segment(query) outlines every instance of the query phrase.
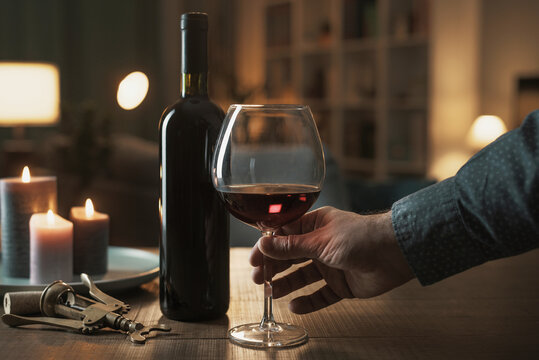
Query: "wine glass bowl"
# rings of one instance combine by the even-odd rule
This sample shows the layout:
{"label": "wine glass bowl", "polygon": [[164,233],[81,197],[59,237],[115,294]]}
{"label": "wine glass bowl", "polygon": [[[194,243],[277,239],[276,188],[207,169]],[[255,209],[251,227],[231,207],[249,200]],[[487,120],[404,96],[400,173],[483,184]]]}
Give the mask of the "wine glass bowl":
{"label": "wine glass bowl", "polygon": [[[240,220],[258,229],[265,235],[271,236],[281,227],[301,217],[315,202],[322,187],[325,174],[325,164],[321,141],[311,111],[307,105],[251,105],[235,104],[229,108],[219,135],[212,162],[211,170],[213,185],[220,194],[229,212]],[[304,343],[308,338],[306,331],[302,327],[274,322],[272,308],[272,279],[268,276],[265,280],[265,288],[264,315],[261,322],[237,326],[229,331],[229,337],[233,342],[250,347],[285,347]]]}
{"label": "wine glass bowl", "polygon": [[[302,105],[231,105],[226,116],[219,136],[212,166],[212,176],[215,188],[220,192],[230,212],[239,219],[262,230],[274,230],[299,217],[308,210],[317,197],[323,183],[325,172],[324,158],[320,138],[309,107]],[[267,194],[277,197],[282,197],[283,202],[271,201]],[[305,209],[290,212],[298,207]],[[281,207],[277,212],[279,203]]]}

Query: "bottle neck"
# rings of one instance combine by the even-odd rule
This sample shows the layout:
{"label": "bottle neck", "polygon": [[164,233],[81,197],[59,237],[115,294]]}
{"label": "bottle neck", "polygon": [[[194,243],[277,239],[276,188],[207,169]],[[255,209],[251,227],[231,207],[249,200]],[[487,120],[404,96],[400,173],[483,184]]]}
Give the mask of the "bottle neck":
{"label": "bottle neck", "polygon": [[208,96],[207,85],[207,73],[181,73],[181,97],[202,96]]}
{"label": "bottle neck", "polygon": [[207,17],[199,14],[189,14],[182,17],[181,26],[181,97],[200,96],[207,96],[207,79],[208,69],[207,46]]}

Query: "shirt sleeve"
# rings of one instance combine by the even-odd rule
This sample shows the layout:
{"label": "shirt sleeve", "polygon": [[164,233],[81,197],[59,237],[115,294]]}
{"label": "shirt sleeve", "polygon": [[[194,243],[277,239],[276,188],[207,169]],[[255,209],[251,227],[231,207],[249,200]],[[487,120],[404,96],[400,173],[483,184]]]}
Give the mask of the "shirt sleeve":
{"label": "shirt sleeve", "polygon": [[539,247],[539,241],[539,110],[530,114],[520,127],[504,135],[472,157],[455,176],[417,192],[398,201],[392,207],[392,222],[398,242],[410,266],[422,285],[428,285],[487,261],[518,254]]}

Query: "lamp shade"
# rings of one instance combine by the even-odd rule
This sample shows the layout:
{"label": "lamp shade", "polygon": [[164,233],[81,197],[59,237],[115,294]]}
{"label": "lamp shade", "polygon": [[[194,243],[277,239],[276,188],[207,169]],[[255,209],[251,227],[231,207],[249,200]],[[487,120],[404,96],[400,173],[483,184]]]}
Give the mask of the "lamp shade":
{"label": "lamp shade", "polygon": [[500,117],[492,115],[482,115],[477,118],[472,125],[468,134],[468,144],[473,148],[478,150],[484,147],[506,132],[508,131],[503,121]]}
{"label": "lamp shade", "polygon": [[59,71],[56,65],[48,63],[16,62],[0,62],[0,126],[45,125],[55,124],[59,120],[60,108],[60,92]]}
{"label": "lamp shade", "polygon": [[135,71],[126,76],[119,84],[117,95],[117,100],[120,107],[126,110],[130,110],[134,109],[140,105],[146,96],[149,88],[149,79],[143,72]]}

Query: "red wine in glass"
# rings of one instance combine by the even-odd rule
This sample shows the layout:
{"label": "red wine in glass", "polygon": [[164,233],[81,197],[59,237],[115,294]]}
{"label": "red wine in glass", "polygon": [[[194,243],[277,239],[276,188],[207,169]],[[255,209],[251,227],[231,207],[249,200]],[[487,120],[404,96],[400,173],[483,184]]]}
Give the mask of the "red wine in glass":
{"label": "red wine in glass", "polygon": [[230,213],[240,220],[248,224],[256,227],[262,231],[274,230],[301,217],[312,205],[318,197],[320,190],[318,187],[308,185],[288,184],[250,184],[248,185],[232,185],[219,189],[221,195]]}
{"label": "red wine in glass", "polygon": [[[306,213],[316,200],[322,187],[325,174],[325,165],[322,144],[310,108],[304,105],[290,104],[235,104],[230,106],[221,129],[213,157],[211,170],[213,185],[219,193],[230,213],[240,220],[260,230],[262,235],[271,237],[283,226],[296,220]],[[272,264],[264,255],[264,311],[261,321],[234,326],[228,332],[229,339],[235,344],[253,348],[281,348],[300,345],[308,341],[308,333],[303,327],[284,322],[276,322],[273,315]]]}

